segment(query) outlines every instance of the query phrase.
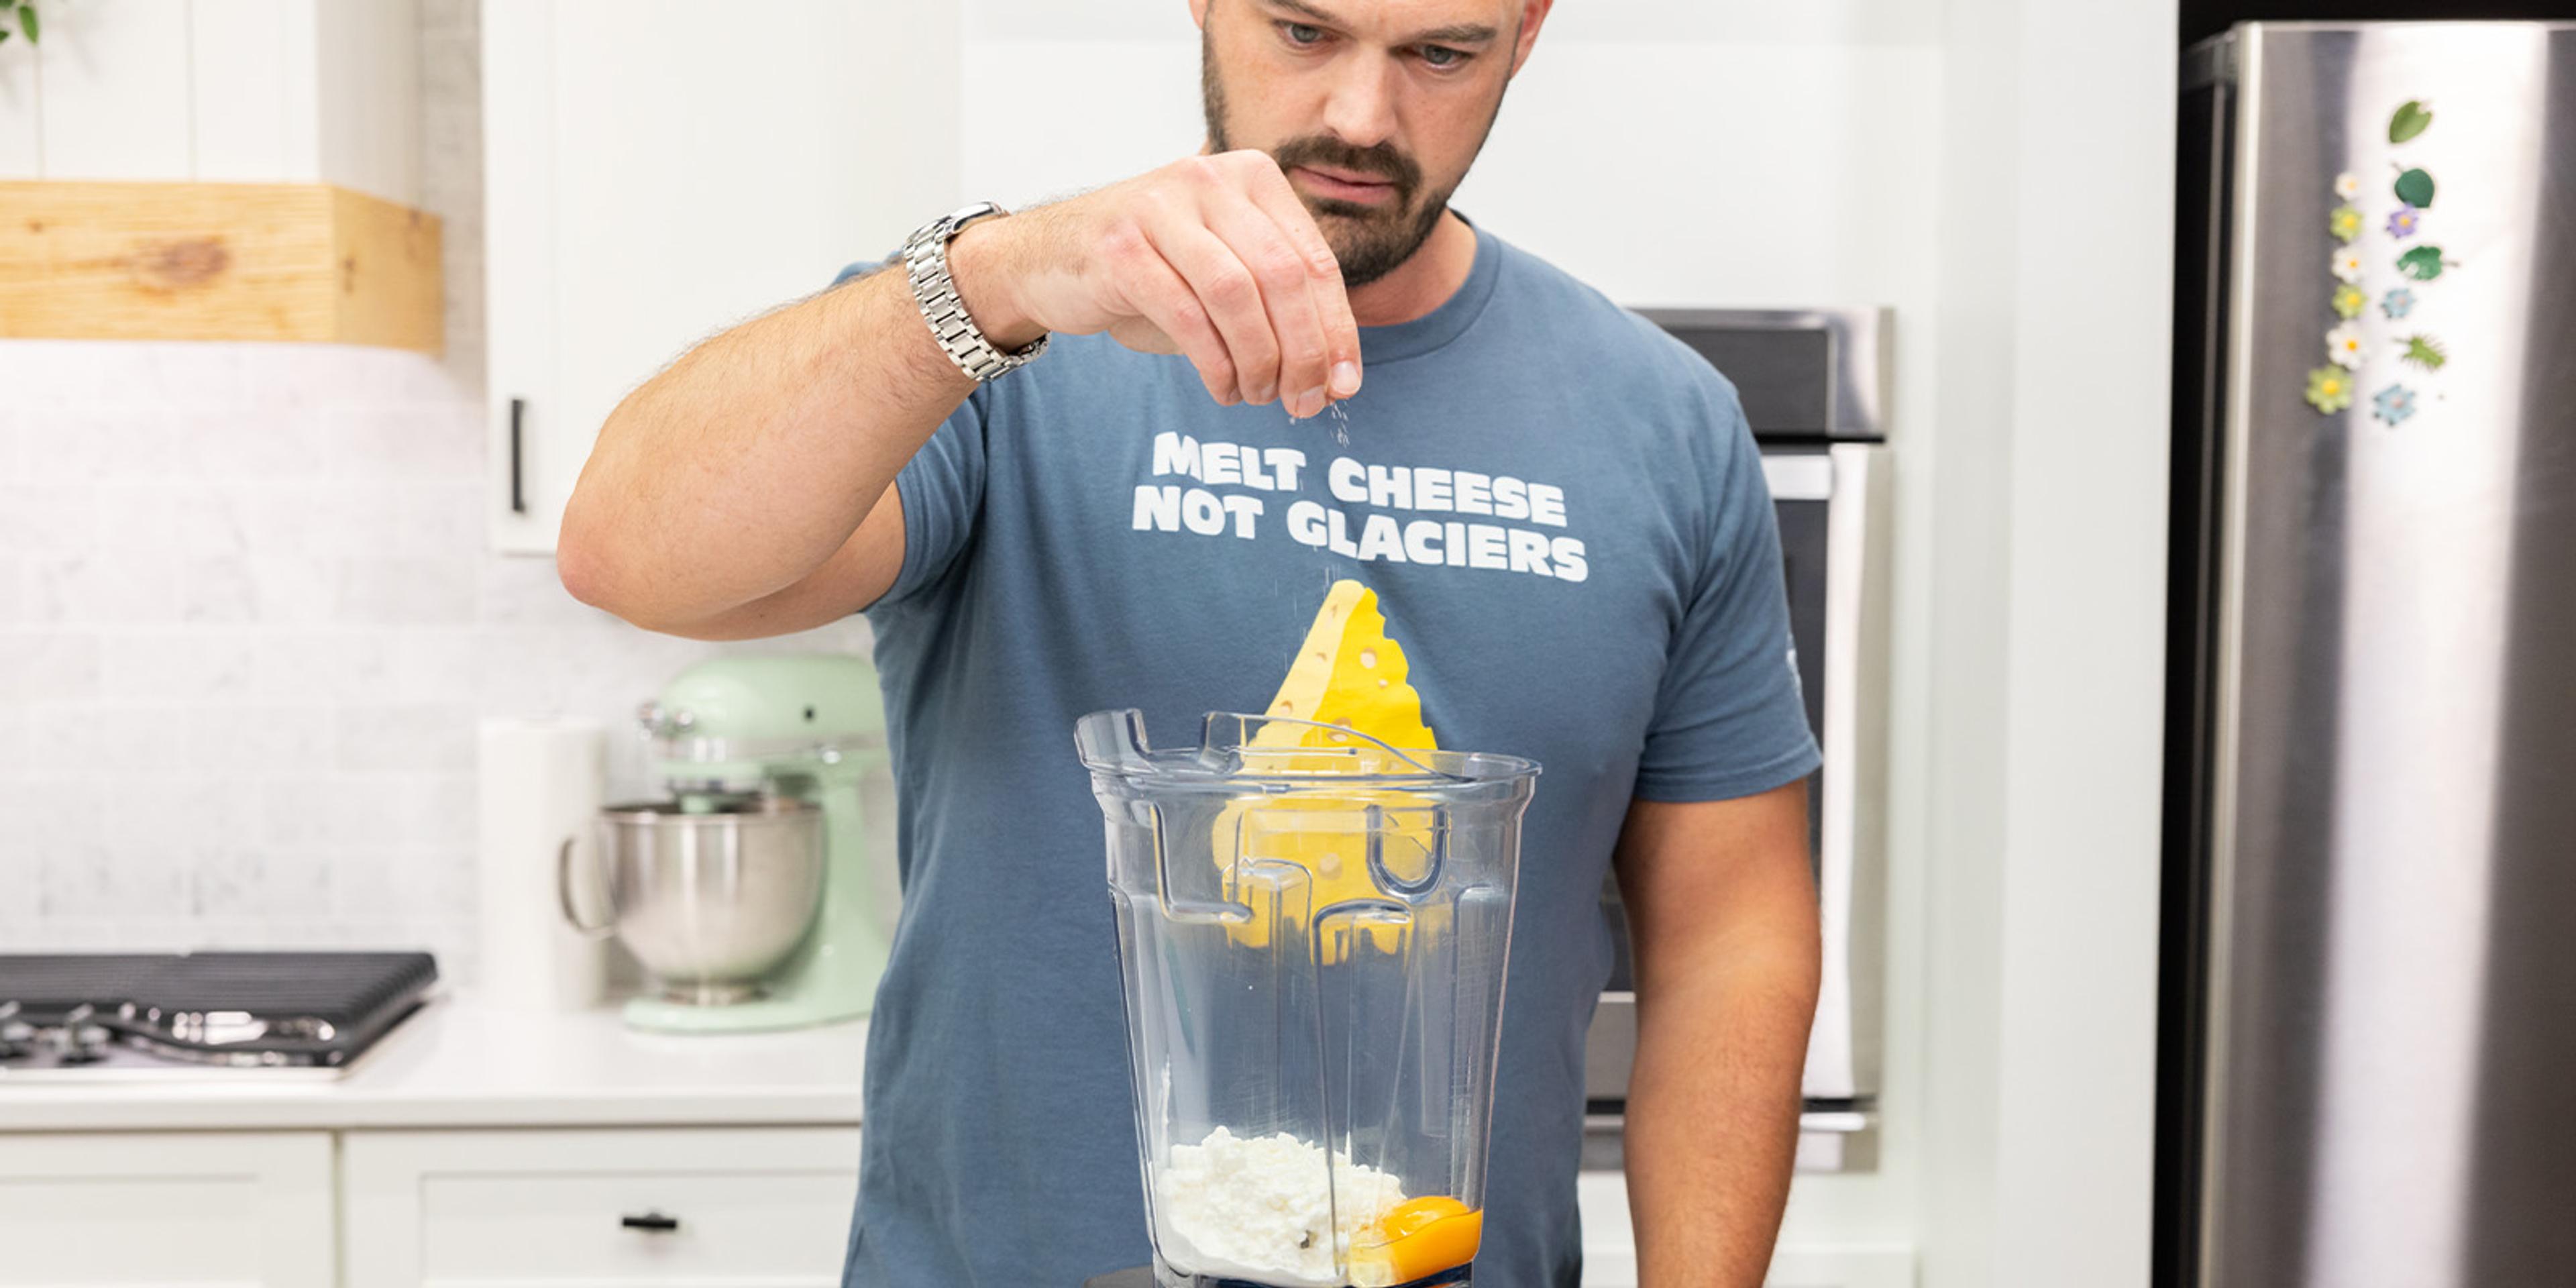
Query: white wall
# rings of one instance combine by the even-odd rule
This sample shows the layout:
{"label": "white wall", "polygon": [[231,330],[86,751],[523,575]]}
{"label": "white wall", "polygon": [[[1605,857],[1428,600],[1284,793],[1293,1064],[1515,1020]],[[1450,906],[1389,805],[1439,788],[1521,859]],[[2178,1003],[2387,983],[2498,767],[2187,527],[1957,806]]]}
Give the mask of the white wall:
{"label": "white wall", "polygon": [[1937,476],[1931,665],[1938,678],[1930,719],[1943,749],[1934,764],[1926,1064],[1930,1104],[1924,1219],[1928,1287],[2143,1284],[2149,1267],[2166,476],[2176,11],[2170,0],[2111,5],[2041,0],[1951,0],[1945,36],[1940,325],[1951,341],[1936,373],[1945,439]]}

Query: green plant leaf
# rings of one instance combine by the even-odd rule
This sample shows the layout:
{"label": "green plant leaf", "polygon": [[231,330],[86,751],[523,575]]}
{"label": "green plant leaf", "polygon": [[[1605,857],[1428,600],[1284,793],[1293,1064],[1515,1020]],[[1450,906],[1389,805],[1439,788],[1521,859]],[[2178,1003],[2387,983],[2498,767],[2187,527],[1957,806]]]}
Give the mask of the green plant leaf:
{"label": "green plant leaf", "polygon": [[2429,371],[2439,371],[2448,361],[2447,350],[2439,341],[2429,336],[2410,336],[2404,343],[2405,351],[2401,359]]}
{"label": "green plant leaf", "polygon": [[31,3],[19,6],[17,10],[19,25],[30,44],[39,43],[41,39],[40,24],[36,7]]}
{"label": "green plant leaf", "polygon": [[2433,206],[2436,193],[2435,182],[2428,172],[2420,168],[2406,170],[2397,178],[2394,187],[2395,193],[2402,202],[2419,209],[2427,209]]}
{"label": "green plant leaf", "polygon": [[2407,276],[2419,281],[2431,281],[2440,277],[2446,267],[2440,249],[2434,246],[2422,246],[2408,251],[2398,258],[2397,267]]}
{"label": "green plant leaf", "polygon": [[2392,143],[2401,144],[2410,141],[2424,133],[2432,123],[2433,115],[2422,101],[2409,101],[2400,107],[2393,116],[2389,128],[2389,138]]}

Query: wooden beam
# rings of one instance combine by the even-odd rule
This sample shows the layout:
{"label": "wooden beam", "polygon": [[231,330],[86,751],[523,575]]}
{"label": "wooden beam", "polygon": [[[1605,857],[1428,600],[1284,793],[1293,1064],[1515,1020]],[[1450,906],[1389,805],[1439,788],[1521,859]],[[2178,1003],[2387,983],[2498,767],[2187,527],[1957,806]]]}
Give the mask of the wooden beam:
{"label": "wooden beam", "polygon": [[329,184],[0,182],[0,337],[296,341],[364,344],[438,353],[442,348],[440,222],[426,214]]}

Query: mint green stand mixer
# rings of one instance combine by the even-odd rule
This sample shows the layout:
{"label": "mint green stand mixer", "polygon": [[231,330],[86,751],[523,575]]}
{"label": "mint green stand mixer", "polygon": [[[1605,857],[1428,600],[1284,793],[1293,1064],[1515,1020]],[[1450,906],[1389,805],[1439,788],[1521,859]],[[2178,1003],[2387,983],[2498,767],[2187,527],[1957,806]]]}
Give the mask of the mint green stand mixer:
{"label": "mint green stand mixer", "polygon": [[623,1011],[630,1026],[661,1031],[731,1032],[793,1028],[864,1017],[887,960],[862,833],[861,779],[883,761],[883,710],[875,671],[865,659],[845,654],[727,656],[693,664],[639,711],[643,735],[652,742],[652,771],[674,792],[670,800],[610,806],[603,810],[595,903],[605,903],[606,919],[584,918],[567,851],[561,891],[566,919],[593,935],[614,932],[654,979]]}

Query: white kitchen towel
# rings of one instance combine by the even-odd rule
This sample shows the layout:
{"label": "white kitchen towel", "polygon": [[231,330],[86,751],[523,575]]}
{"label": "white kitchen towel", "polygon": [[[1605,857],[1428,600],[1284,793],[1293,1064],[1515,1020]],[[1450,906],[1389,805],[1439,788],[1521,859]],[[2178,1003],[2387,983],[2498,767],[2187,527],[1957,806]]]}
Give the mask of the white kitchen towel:
{"label": "white kitchen towel", "polygon": [[573,906],[594,924],[605,917],[596,875],[597,822],[606,786],[607,730],[591,722],[486,718],[480,727],[478,773],[480,924],[479,998],[504,1010],[579,1010],[599,1003],[606,985],[608,949],[604,940],[585,936],[568,924],[558,886],[560,864],[570,861]]}

